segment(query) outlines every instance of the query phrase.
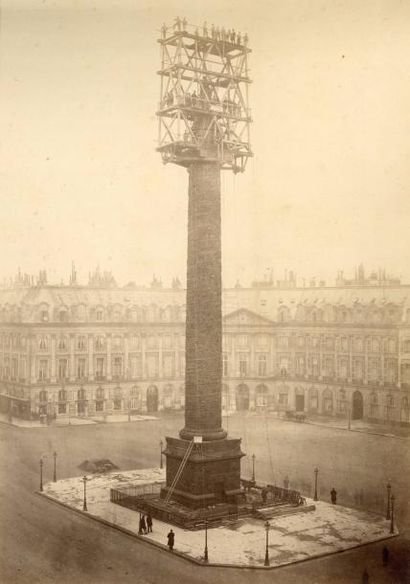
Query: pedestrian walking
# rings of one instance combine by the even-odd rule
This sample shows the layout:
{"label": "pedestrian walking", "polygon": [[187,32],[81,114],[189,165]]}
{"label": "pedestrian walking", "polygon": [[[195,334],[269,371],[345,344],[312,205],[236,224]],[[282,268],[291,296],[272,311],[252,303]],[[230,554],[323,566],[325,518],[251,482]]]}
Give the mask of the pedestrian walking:
{"label": "pedestrian walking", "polygon": [[153,526],[152,516],[148,513],[146,517],[147,533],[152,533],[152,524]]}
{"label": "pedestrian walking", "polygon": [[369,584],[369,574],[366,568],[365,568],[362,574],[362,584]]}
{"label": "pedestrian walking", "polygon": [[147,532],[147,527],[145,515],[142,515],[141,520],[141,528],[143,533],[146,534]]}
{"label": "pedestrian walking", "polygon": [[330,492],[331,496],[331,500],[332,504],[336,504],[337,502],[337,492],[334,487],[333,487]]}
{"label": "pedestrian walking", "polygon": [[167,536],[168,542],[168,546],[171,552],[173,550],[175,539],[175,535],[172,529],[171,529]]}
{"label": "pedestrian walking", "polygon": [[388,564],[389,560],[389,550],[387,546],[384,546],[382,552],[383,565],[385,568]]}

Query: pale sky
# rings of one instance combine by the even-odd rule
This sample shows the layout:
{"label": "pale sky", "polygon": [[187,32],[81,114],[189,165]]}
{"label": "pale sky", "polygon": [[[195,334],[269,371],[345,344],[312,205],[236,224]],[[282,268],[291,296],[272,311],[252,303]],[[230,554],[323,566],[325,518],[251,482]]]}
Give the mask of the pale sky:
{"label": "pale sky", "polygon": [[276,280],[286,267],[297,271],[299,279],[315,274],[331,283],[341,267],[349,276],[355,264],[363,261],[368,269],[382,266],[410,282],[410,2],[406,0],[268,0],[203,1],[189,0],[1,0],[0,69],[0,243],[0,277],[13,275],[18,267],[32,273],[47,267],[51,280],[67,279],[72,258],[76,263],[81,281],[85,283],[88,271],[99,263],[102,269],[111,269],[119,282],[149,283],[154,272],[167,284],[174,275],[185,278],[186,246],[187,174],[183,168],[163,164],[154,144],[157,133],[156,107],[159,97],[159,49],[156,39],[162,22],[170,23],[178,15],[199,26],[203,21],[249,33],[252,51],[250,103],[254,120],[251,132],[254,157],[244,175],[223,174],[223,273],[225,286],[260,278],[272,266]]}

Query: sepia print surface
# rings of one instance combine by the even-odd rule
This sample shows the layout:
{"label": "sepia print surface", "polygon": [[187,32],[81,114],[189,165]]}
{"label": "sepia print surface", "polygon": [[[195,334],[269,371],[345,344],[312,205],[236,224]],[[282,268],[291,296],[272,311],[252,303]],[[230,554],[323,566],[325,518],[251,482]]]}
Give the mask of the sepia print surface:
{"label": "sepia print surface", "polygon": [[0,301],[0,582],[7,584],[126,584],[258,582],[329,584],[410,583],[409,551],[410,329],[409,176],[410,6],[401,0],[262,0],[255,2],[107,0],[0,0],[1,232]]}

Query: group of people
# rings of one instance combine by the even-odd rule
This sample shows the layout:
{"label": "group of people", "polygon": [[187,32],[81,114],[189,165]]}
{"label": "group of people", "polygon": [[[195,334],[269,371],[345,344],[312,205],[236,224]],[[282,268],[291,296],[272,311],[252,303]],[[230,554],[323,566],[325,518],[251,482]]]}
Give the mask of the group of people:
{"label": "group of people", "polygon": [[152,517],[149,513],[147,515],[141,514],[140,513],[139,526],[139,535],[143,534],[152,533],[152,528],[153,524]]}
{"label": "group of people", "polygon": [[[233,44],[247,46],[249,39],[247,32],[243,34],[232,29],[227,30],[223,27],[216,27],[212,24],[209,29],[207,22],[204,22],[202,29],[203,36],[218,41],[229,42]],[[176,32],[187,31],[187,21],[185,17],[182,20],[180,17],[176,17],[174,22],[173,29]],[[164,23],[161,29],[163,38],[166,38],[167,34],[167,28]],[[195,34],[199,37],[199,31],[197,27]]]}
{"label": "group of people", "polygon": [[[212,23],[210,30],[210,36],[213,40],[220,41],[229,42],[233,44],[247,46],[249,39],[247,33],[241,34],[240,32],[236,32],[234,29],[230,29],[226,30],[223,26],[222,28],[216,27]],[[208,37],[209,33],[206,21],[203,26],[203,36]]]}
{"label": "group of people", "polygon": [[[152,533],[153,522],[152,517],[149,512],[145,515],[140,513],[139,524],[139,535],[144,535],[148,533]],[[168,546],[171,552],[174,546],[175,540],[175,534],[171,528],[167,536]]]}
{"label": "group of people", "polygon": [[[191,93],[186,93],[180,96],[174,96],[173,91],[167,91],[164,95],[163,102],[165,107],[171,107],[175,103],[191,108],[208,109],[210,108],[210,104],[209,100],[199,96],[195,90]],[[222,106],[223,111],[229,114],[239,117],[241,114],[241,105],[228,98],[224,98],[221,104],[219,101],[211,102],[217,106]]]}

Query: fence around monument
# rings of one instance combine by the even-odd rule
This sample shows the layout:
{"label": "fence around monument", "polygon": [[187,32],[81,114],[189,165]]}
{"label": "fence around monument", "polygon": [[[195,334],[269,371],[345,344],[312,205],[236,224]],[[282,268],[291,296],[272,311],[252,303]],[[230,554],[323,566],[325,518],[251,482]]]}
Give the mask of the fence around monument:
{"label": "fence around monument", "polygon": [[167,484],[163,481],[158,481],[153,483],[138,485],[127,485],[116,488],[110,488],[110,501],[114,503],[123,504],[130,503],[142,495],[159,495],[162,488]]}

